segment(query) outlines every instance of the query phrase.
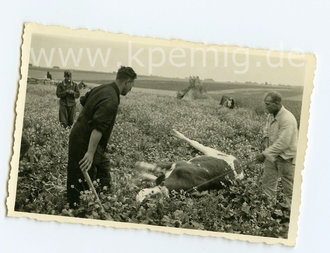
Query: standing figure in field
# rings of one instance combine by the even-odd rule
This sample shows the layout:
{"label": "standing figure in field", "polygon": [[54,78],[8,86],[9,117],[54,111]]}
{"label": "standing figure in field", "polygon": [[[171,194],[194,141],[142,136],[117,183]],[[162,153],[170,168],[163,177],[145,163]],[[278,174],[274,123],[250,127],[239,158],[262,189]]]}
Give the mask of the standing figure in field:
{"label": "standing figure in field", "polygon": [[52,80],[52,76],[48,70],[47,73],[47,77],[46,75],[47,79]]}
{"label": "standing figure in field", "polygon": [[82,170],[88,171],[89,175],[92,180],[100,179],[100,186],[103,188],[109,188],[111,179],[110,172],[110,163],[105,153],[106,149],[115,121],[118,108],[120,101],[120,95],[124,96],[130,92],[132,88],[137,75],[131,67],[122,67],[118,70],[115,82],[101,85],[92,89],[79,99],[83,108],[71,131],[69,138],[69,149],[67,173],[67,198],[71,208],[76,207],[79,202],[80,191],[87,190],[88,186],[84,179]]}
{"label": "standing figure in field", "polygon": [[205,97],[206,89],[204,85],[202,83],[198,76],[190,76],[189,79],[189,86],[188,86],[182,90],[178,91],[177,93],[177,97],[178,99],[182,99],[185,97],[192,99],[198,99],[203,98]]}
{"label": "standing figure in field", "polygon": [[287,198],[287,203],[289,207],[291,205],[295,167],[295,158],[296,154],[298,133],[297,122],[293,114],[283,107],[281,95],[276,92],[270,92],[266,94],[264,101],[265,106],[269,114],[265,125],[264,132],[263,146],[265,148],[263,152],[256,157],[259,162],[264,162],[264,171],[262,179],[262,184],[265,194],[269,196],[275,204],[278,181],[280,177],[283,186],[284,192]]}
{"label": "standing figure in field", "polygon": [[56,94],[59,99],[60,97],[59,110],[59,120],[62,126],[66,128],[67,127],[71,127],[74,121],[74,118],[76,110],[76,99],[80,96],[80,92],[78,86],[75,82],[72,81],[72,75],[70,71],[65,71],[64,74],[64,78],[65,78],[62,82],[57,85]]}
{"label": "standing figure in field", "polygon": [[[142,170],[141,176],[149,180],[155,180],[157,186],[152,188],[143,189],[137,194],[136,199],[140,203],[147,197],[155,194],[162,193],[166,195],[173,190],[183,190],[187,191],[195,189],[201,191],[220,188],[222,186],[221,182],[226,182],[225,175],[232,179],[243,179],[244,175],[237,160],[234,156],[223,153],[217,150],[203,145],[186,137],[182,134],[175,130],[172,131],[174,135],[188,143],[193,147],[203,153],[204,155],[196,157],[188,161],[166,162],[151,164],[144,162],[138,162],[136,165],[138,169]],[[164,173],[157,178],[157,177],[147,172]]]}

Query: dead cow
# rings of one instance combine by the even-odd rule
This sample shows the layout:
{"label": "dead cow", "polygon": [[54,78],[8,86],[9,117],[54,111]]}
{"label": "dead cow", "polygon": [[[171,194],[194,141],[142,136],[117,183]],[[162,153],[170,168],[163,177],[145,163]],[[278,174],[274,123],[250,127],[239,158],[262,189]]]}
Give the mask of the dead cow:
{"label": "dead cow", "polygon": [[[215,149],[203,145],[186,137],[182,134],[175,130],[173,130],[173,134],[177,137],[187,142],[193,147],[203,153],[204,155],[196,157],[188,161],[169,162],[152,164],[144,162],[137,162],[136,167],[142,171],[141,176],[149,180],[155,180],[157,186],[150,188],[143,189],[137,194],[136,199],[140,203],[147,197],[155,194],[162,193],[168,196],[169,192],[173,190],[177,191],[182,190],[188,191],[193,190],[203,191],[215,188],[219,188],[221,185],[221,180],[225,180],[225,175],[232,179],[243,179],[244,175],[237,160],[234,156],[226,154]],[[162,173],[162,176],[158,177],[158,178],[149,172]]]}

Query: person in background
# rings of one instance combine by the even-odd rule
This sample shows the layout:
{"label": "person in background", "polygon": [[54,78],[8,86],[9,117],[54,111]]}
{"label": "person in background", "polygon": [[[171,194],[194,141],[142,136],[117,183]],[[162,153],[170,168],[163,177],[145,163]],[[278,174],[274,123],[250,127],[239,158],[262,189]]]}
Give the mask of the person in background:
{"label": "person in background", "polygon": [[78,85],[78,88],[81,89],[85,89],[86,87],[86,85],[82,79]]}
{"label": "person in background", "polygon": [[47,72],[47,79],[48,79],[52,80],[52,76],[48,70]]}
{"label": "person in background", "polygon": [[57,85],[56,94],[59,99],[60,97],[59,106],[59,120],[62,126],[66,128],[66,127],[70,127],[69,128],[73,125],[76,108],[76,99],[80,96],[80,92],[78,86],[75,82],[72,81],[72,75],[70,71],[65,71],[64,73],[64,77],[65,79]]}
{"label": "person in background", "polygon": [[67,199],[71,208],[75,208],[79,203],[80,192],[89,189],[81,170],[88,171],[92,181],[99,179],[101,188],[105,190],[110,188],[110,183],[111,179],[110,172],[110,162],[105,153],[106,149],[115,121],[120,100],[120,95],[124,96],[130,92],[132,88],[137,75],[131,67],[122,67],[118,70],[115,82],[101,85],[92,89],[79,99],[83,108],[70,133],[69,140],[69,149],[67,173]]}
{"label": "person in background", "polygon": [[266,109],[269,113],[264,130],[264,136],[263,141],[264,151],[256,157],[257,161],[264,162],[264,170],[262,178],[262,186],[266,195],[270,197],[274,204],[276,201],[276,195],[278,183],[278,179],[280,178],[283,186],[284,193],[287,199],[287,205],[290,206],[292,198],[295,164],[295,160],[297,145],[298,131],[297,122],[293,114],[282,105],[282,99],[280,94],[276,92],[270,92],[265,95],[264,101]]}

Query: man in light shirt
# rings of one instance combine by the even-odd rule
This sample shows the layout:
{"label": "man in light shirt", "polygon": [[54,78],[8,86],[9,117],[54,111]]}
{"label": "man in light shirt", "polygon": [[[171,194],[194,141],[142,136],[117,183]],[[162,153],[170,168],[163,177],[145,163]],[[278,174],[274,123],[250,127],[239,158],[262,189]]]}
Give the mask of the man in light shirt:
{"label": "man in light shirt", "polygon": [[278,180],[280,177],[283,187],[284,193],[287,198],[287,203],[289,207],[291,205],[295,164],[295,158],[296,154],[298,133],[297,122],[293,114],[286,109],[282,104],[282,100],[281,95],[276,92],[270,92],[266,94],[264,101],[266,109],[269,113],[264,130],[264,137],[263,141],[264,151],[255,158],[260,162],[264,162],[264,171],[262,179],[262,186],[266,195],[268,195],[275,203]]}

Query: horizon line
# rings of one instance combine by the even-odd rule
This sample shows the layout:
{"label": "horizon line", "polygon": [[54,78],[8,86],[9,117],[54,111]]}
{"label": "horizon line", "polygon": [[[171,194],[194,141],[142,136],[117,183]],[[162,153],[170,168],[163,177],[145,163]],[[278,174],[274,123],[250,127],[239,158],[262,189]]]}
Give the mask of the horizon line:
{"label": "horizon line", "polygon": [[[260,85],[270,85],[299,87],[303,87],[303,85],[280,84],[277,84],[265,82],[259,83],[261,82],[251,81],[243,81],[245,82],[239,81],[224,81],[216,80],[212,78],[203,78],[205,79],[200,78],[202,81],[218,83],[226,83],[241,84],[248,83]],[[40,68],[47,69],[52,70],[50,69],[57,70],[61,70],[65,71],[66,70],[70,70],[84,72],[89,72],[105,74],[114,74],[118,72],[116,71],[108,71],[108,72],[97,70],[78,69],[72,68],[62,68],[58,66],[55,65],[51,67],[43,66],[38,66],[34,65],[31,63],[29,63],[29,68],[33,67],[34,68]],[[139,75],[137,76],[146,77],[155,77],[171,79],[176,79],[185,80],[189,78],[189,76],[185,77],[162,76],[154,75]],[[190,75],[193,76],[195,75]]]}

